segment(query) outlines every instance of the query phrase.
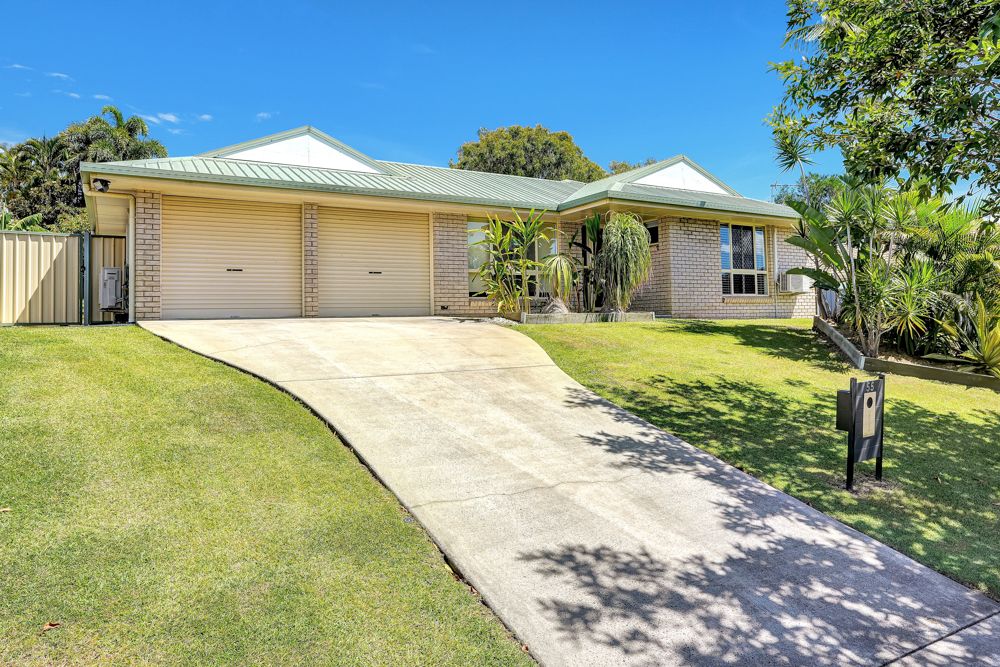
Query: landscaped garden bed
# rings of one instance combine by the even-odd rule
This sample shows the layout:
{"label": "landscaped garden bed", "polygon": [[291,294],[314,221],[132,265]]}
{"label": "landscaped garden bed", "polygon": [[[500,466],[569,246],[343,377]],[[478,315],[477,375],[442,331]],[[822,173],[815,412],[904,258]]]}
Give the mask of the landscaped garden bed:
{"label": "landscaped garden bed", "polygon": [[866,357],[857,347],[848,334],[838,329],[835,323],[830,322],[816,316],[813,321],[813,328],[839,349],[847,360],[858,369],[877,373],[882,372],[909,376],[967,386],[988,388],[1000,392],[1000,378],[988,375],[961,371],[955,362],[936,362],[929,360],[915,360],[903,357],[894,358],[884,355],[879,358]]}

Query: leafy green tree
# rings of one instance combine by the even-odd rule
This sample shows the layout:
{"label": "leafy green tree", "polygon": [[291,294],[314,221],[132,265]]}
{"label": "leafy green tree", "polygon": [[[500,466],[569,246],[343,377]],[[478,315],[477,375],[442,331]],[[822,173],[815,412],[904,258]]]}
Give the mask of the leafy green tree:
{"label": "leafy green tree", "polygon": [[92,226],[88,215],[85,209],[80,209],[73,213],[62,213],[59,217],[54,231],[65,233],[78,233],[92,230]]}
{"label": "leafy green tree", "polygon": [[514,125],[493,130],[479,129],[477,141],[464,143],[459,149],[457,160],[451,161],[449,166],[453,168],[558,180],[569,179],[587,182],[596,180],[606,175],[603,169],[585,156],[570,134],[564,131],[553,132],[540,125],[533,127]]}
{"label": "leafy green tree", "polygon": [[614,160],[610,162],[608,171],[613,175],[621,174],[636,169],[654,164],[657,159],[650,157],[643,161],[634,163],[626,161],[616,161]]}
{"label": "leafy green tree", "polygon": [[801,177],[793,184],[783,184],[775,186],[772,198],[775,203],[786,204],[790,201],[801,201],[816,209],[821,209],[828,205],[837,191],[843,186],[840,175],[827,175],[810,172],[805,175],[804,181]]}
{"label": "leafy green tree", "polygon": [[773,65],[785,84],[785,96],[769,118],[777,145],[801,144],[810,151],[834,147],[841,149],[848,173],[871,183],[899,177],[926,196],[945,193],[958,182],[969,178],[982,190],[987,213],[1000,211],[1000,96],[997,91],[1000,62],[1000,14],[995,0],[869,0],[788,0],[787,40],[803,51],[801,57]]}

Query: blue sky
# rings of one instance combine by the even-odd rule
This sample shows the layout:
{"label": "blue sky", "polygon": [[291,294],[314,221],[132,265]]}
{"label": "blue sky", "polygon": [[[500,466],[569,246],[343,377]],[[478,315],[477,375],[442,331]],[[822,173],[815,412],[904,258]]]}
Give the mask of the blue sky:
{"label": "blue sky", "polygon": [[[4,9],[6,29],[0,44],[0,142],[59,132],[67,123],[97,113],[104,103],[114,103],[127,113],[147,116],[152,132],[174,156],[190,154],[306,124],[314,125],[375,158],[445,166],[480,127],[538,123],[570,132],[587,155],[606,168],[610,159],[637,160],[686,153],[746,196],[768,199],[772,182],[793,180],[775,166],[769,130],[763,120],[783,91],[767,63],[791,56],[781,49],[785,6],[777,0],[737,2],[523,3],[320,2],[307,0],[203,2],[101,2],[96,5],[56,2],[8,3]],[[830,154],[816,165],[823,172],[839,171],[839,161]]]}

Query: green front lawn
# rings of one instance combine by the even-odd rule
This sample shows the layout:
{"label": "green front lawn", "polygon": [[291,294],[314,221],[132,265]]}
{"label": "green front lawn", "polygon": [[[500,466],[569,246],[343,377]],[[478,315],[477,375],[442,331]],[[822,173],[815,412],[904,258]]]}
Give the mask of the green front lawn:
{"label": "green front lawn", "polygon": [[953,578],[1000,598],[1000,394],[893,375],[887,377],[885,468],[881,485],[874,480],[874,462],[861,464],[854,494],[843,490],[846,436],[835,429],[835,391],[848,388],[850,376],[866,377],[839,360],[809,329],[809,320],[745,322],[675,320],[644,324],[553,325],[521,326],[519,330],[536,340],[569,375],[599,394],[672,433]]}
{"label": "green front lawn", "polygon": [[[290,397],[251,377],[174,347],[135,327],[49,328],[0,328],[0,664],[385,664],[416,665],[525,664],[531,661],[469,589],[455,579],[422,529],[317,418]],[[61,624],[43,633],[46,623]]]}

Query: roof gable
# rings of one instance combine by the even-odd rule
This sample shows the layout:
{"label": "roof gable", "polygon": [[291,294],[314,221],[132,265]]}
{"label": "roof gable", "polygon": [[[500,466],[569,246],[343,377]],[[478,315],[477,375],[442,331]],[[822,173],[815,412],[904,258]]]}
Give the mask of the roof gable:
{"label": "roof gable", "polygon": [[382,174],[387,173],[384,167],[374,160],[315,128],[306,126],[200,154],[204,157],[222,158],[290,165],[304,167],[332,169],[365,173]]}
{"label": "roof gable", "polygon": [[689,158],[683,155],[679,155],[621,175],[620,182],[633,184],[735,196],[740,196],[740,194]]}

